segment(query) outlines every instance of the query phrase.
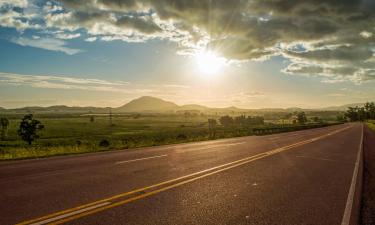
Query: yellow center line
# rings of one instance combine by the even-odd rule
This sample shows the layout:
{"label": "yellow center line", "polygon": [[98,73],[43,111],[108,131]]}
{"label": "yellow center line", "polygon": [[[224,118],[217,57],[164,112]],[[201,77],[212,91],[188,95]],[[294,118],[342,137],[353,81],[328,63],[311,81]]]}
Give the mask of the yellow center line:
{"label": "yellow center line", "polygon": [[171,184],[168,186],[164,187],[130,198],[103,206],[104,207],[95,208],[92,210],[81,213],[59,220],[57,218],[55,219],[59,221],[52,222],[52,224],[60,224],[66,222],[88,215],[111,208],[130,202],[174,188],[214,174],[231,169],[268,156],[300,146],[322,139],[329,136],[343,131],[352,127],[353,126],[349,126],[334,131],[314,138],[299,142],[262,153],[231,162],[194,173],[170,180],[166,181],[142,188],[120,194],[76,207],[54,213],[45,216],[30,220],[19,223],[18,225],[32,224],[38,222],[37,224],[47,224],[48,222],[44,223],[42,222],[46,220],[51,221],[51,218],[55,217],[75,211],[80,210],[84,208],[118,199],[127,196],[138,193],[161,186]]}

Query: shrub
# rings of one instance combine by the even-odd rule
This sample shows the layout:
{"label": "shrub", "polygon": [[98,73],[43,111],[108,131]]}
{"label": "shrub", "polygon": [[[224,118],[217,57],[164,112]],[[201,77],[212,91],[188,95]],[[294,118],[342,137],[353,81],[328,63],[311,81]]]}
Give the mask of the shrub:
{"label": "shrub", "polygon": [[99,144],[100,147],[109,147],[110,146],[110,142],[108,140],[104,139],[100,141]]}
{"label": "shrub", "polygon": [[181,139],[179,140],[183,139],[187,139],[187,136],[184,134],[178,134],[177,137],[177,139]]}

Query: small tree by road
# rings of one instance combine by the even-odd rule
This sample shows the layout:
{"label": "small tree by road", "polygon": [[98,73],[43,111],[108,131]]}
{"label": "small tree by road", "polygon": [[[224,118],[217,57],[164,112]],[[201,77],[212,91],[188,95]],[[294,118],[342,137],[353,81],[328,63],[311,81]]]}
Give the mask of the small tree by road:
{"label": "small tree by road", "polygon": [[233,118],[227,115],[225,116],[223,116],[219,118],[219,120],[222,126],[224,126],[226,128],[231,127],[229,126],[233,125],[234,121]]}
{"label": "small tree by road", "polygon": [[212,138],[215,138],[216,133],[216,129],[217,121],[214,119],[208,119],[209,132],[209,136]]}
{"label": "small tree by road", "polygon": [[299,124],[305,124],[307,122],[307,118],[305,112],[298,112],[297,115],[297,120]]}
{"label": "small tree by road", "polygon": [[1,134],[1,140],[5,140],[6,136],[7,136],[7,132],[9,125],[9,120],[6,118],[0,118]]}
{"label": "small tree by road", "polygon": [[26,142],[30,145],[31,145],[34,140],[39,138],[39,136],[37,133],[37,131],[44,129],[44,127],[39,120],[33,119],[33,115],[32,114],[28,114],[26,115],[25,115],[20,124],[18,131],[18,135]]}

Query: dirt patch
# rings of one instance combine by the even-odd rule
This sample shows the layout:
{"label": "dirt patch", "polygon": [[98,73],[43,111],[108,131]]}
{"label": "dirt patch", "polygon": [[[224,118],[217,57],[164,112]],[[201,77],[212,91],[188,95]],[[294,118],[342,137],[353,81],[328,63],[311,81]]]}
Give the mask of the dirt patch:
{"label": "dirt patch", "polygon": [[375,225],[375,132],[367,127],[365,125],[364,132],[364,163],[363,184],[361,214],[361,219],[360,224],[367,225]]}

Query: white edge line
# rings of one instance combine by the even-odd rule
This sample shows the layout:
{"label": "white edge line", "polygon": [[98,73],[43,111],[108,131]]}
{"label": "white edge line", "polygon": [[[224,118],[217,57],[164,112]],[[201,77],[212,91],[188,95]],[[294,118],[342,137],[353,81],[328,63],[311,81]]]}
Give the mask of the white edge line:
{"label": "white edge line", "polygon": [[342,220],[341,225],[349,225],[350,223],[351,214],[353,206],[356,183],[359,171],[359,162],[361,157],[363,145],[364,125],[362,124],[361,138],[358,152],[352,179],[349,191],[345,209]]}
{"label": "white edge line", "polygon": [[64,214],[54,217],[44,220],[40,221],[40,222],[33,223],[30,225],[41,225],[45,224],[61,219],[74,215],[87,211],[100,207],[111,204],[111,202],[105,202],[85,208],[68,213]]}
{"label": "white edge line", "polygon": [[156,158],[166,157],[168,155],[166,154],[162,155],[160,155],[148,157],[136,159],[123,161],[119,161],[114,164],[120,164],[132,162],[144,160]]}

